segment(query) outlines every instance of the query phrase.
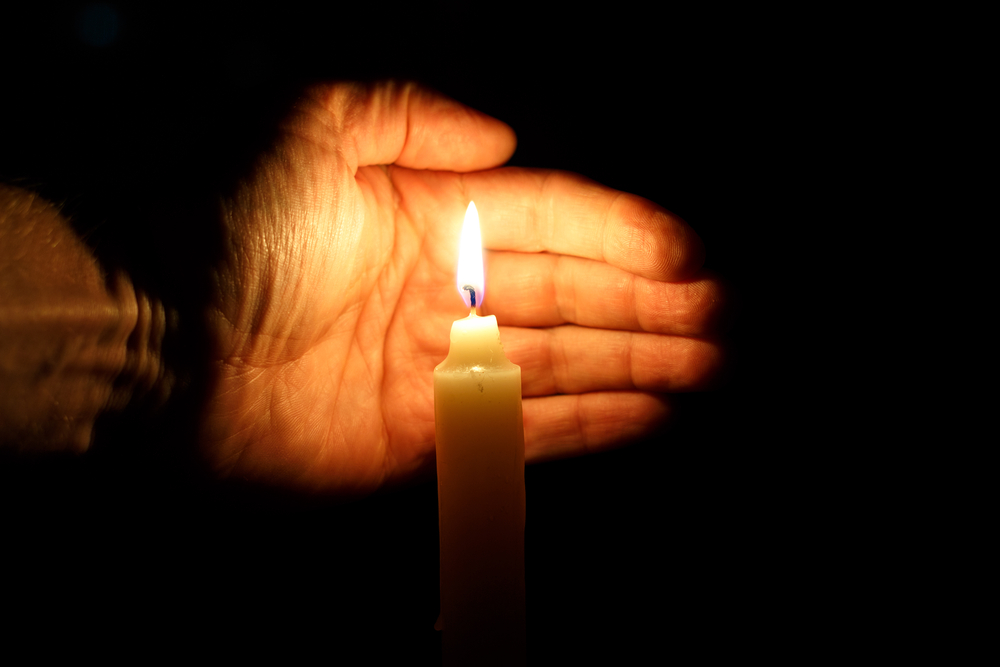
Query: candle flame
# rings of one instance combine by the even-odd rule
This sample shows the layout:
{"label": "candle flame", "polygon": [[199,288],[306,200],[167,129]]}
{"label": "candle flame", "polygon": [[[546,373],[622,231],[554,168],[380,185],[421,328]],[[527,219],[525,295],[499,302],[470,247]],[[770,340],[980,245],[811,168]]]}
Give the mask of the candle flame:
{"label": "candle flame", "polygon": [[474,203],[470,201],[466,212],[461,234],[458,267],[456,275],[456,286],[467,307],[478,307],[482,305],[485,292],[481,234],[478,211]]}

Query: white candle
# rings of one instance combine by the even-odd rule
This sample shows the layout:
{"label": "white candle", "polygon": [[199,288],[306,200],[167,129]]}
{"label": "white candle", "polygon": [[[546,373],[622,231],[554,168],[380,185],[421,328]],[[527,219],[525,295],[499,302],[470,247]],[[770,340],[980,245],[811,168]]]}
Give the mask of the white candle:
{"label": "white candle", "polygon": [[470,203],[463,228],[457,287],[472,311],[469,316],[453,323],[448,357],[434,371],[436,444],[441,562],[441,620],[444,661],[446,665],[499,665],[524,664],[525,658],[524,528],[525,522],[524,452],[520,367],[510,362],[503,352],[495,316],[479,317],[474,313],[484,294],[482,258],[478,216],[474,203]]}

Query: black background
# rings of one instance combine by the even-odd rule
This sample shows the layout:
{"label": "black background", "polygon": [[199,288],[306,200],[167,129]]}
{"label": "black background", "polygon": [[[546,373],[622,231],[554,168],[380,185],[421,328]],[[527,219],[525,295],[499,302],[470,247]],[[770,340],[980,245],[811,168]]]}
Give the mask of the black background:
{"label": "black background", "polygon": [[[152,2],[137,10],[113,4],[119,30],[106,46],[85,27],[86,3],[50,3],[14,10],[6,27],[0,177],[36,188],[79,219],[118,231],[217,193],[266,142],[274,122],[299,88],[312,80],[412,78],[511,124],[520,139],[512,165],[566,169],[656,201],[687,219],[707,244],[707,267],[728,280],[737,317],[728,335],[730,377],[717,392],[677,397],[673,423],[644,441],[600,455],[528,467],[526,551],[530,661],[537,664],[602,656],[628,665],[644,656],[795,655],[793,639],[836,648],[860,630],[833,611],[849,590],[853,555],[837,540],[836,504],[851,502],[849,484],[820,503],[817,488],[828,488],[838,411],[811,381],[837,353],[817,332],[811,309],[824,295],[795,272],[814,257],[837,212],[821,159],[849,134],[836,116],[854,103],[838,92],[837,51],[817,46],[822,18],[804,19],[792,35],[765,13],[663,8],[656,14],[574,6],[553,17],[533,5],[452,5],[302,8],[278,3],[257,10]],[[42,652],[67,647],[115,655],[134,641],[142,652],[252,656],[265,649],[292,655],[396,657],[418,664],[438,661],[436,489],[432,480],[344,506],[210,482],[178,462],[115,450],[73,459],[2,458],[3,559],[10,603],[23,622],[6,630],[12,640],[28,628],[47,632]]]}

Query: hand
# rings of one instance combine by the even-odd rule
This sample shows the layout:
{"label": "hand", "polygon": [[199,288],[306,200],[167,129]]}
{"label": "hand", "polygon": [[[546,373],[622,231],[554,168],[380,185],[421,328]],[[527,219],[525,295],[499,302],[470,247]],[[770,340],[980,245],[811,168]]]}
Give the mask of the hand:
{"label": "hand", "polygon": [[460,225],[470,199],[479,207],[485,248],[487,291],[482,314],[496,314],[508,359],[522,367],[526,458],[529,462],[599,450],[650,431],[670,413],[666,393],[703,388],[720,366],[720,349],[711,339],[721,300],[718,282],[698,274],[705,253],[698,237],[683,221],[645,199],[612,190],[570,173],[497,167],[515,151],[515,136],[505,124],[417,86],[390,83],[372,86],[338,84],[309,91],[283,126],[275,148],[260,159],[253,174],[222,207],[226,259],[218,268],[210,327],[215,345],[213,377],[201,435],[206,456],[221,473],[312,490],[359,494],[434,469],[433,369],[447,355],[451,322],[468,314],[454,285]]}

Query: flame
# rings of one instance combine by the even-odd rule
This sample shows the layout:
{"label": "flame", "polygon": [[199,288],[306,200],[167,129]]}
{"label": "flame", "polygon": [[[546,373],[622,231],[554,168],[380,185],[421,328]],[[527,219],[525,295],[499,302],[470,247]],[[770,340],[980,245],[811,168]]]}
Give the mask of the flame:
{"label": "flame", "polygon": [[472,295],[469,288],[475,291],[475,307],[481,307],[485,293],[481,235],[478,211],[474,203],[470,201],[466,212],[461,234],[458,267],[456,275],[456,286],[467,307],[473,308]]}

